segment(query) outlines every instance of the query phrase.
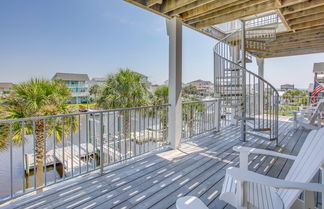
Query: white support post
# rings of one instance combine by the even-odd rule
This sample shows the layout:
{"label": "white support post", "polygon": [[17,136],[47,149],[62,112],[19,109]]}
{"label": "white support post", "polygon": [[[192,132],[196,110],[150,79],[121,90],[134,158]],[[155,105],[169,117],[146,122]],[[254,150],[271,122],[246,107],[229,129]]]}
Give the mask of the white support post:
{"label": "white support post", "polygon": [[181,99],[182,83],[182,24],[180,20],[176,18],[171,19],[166,21],[167,29],[167,33],[169,37],[169,102],[170,106],[168,116],[169,116],[168,125],[168,139],[173,149],[177,149],[180,144],[182,129],[182,103]]}
{"label": "white support post", "polygon": [[[260,79],[259,84],[259,91],[260,89],[259,96],[260,99],[258,100],[260,101],[258,105],[259,111],[257,111],[258,113],[263,114],[264,106],[264,90],[263,92],[264,86],[264,84]],[[258,75],[262,78],[264,78],[264,58],[257,58],[256,61],[257,61],[258,69]]]}

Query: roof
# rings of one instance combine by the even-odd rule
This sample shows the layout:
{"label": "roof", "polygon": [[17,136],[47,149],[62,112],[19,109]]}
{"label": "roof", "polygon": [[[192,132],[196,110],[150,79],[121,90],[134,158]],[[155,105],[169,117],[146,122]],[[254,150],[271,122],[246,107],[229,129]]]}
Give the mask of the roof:
{"label": "roof", "polygon": [[203,83],[212,84],[212,82],[210,81],[206,81],[199,79],[197,80],[195,80],[188,83],[189,84],[196,83],[200,82],[198,83]]}
{"label": "roof", "polygon": [[84,74],[68,73],[56,73],[53,78],[54,79],[61,79],[67,81],[88,81],[90,80],[88,76],[88,74]]}
{"label": "roof", "polygon": [[144,78],[148,78],[149,77],[145,75],[137,72],[133,72],[136,74]]}
{"label": "roof", "polygon": [[96,78],[93,78],[90,80],[100,82],[104,82],[108,79],[107,78],[103,77],[98,78],[100,77]]}
{"label": "roof", "polygon": [[0,88],[12,88],[14,84],[9,82],[0,82]]}
{"label": "roof", "polygon": [[324,52],[324,20],[324,0],[247,0],[169,0],[124,0],[128,2],[169,19],[176,17],[186,26],[193,29],[210,36],[219,40],[227,34],[223,30],[218,30],[217,25],[228,23],[232,21],[251,18],[270,12],[276,13],[280,19],[280,24],[284,26],[286,32],[278,31],[276,36],[276,40],[267,44],[267,51],[257,56],[262,57],[276,57],[297,55]]}
{"label": "roof", "polygon": [[281,84],[283,85],[279,85],[282,86],[294,86],[294,84]]}

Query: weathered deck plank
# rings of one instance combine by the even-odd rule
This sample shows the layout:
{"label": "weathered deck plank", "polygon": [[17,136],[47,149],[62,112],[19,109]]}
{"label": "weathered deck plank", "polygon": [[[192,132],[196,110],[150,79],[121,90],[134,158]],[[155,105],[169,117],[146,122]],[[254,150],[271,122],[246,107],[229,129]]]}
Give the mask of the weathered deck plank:
{"label": "weathered deck plank", "polygon": [[[86,181],[80,181],[64,188],[59,188],[52,192],[48,191],[42,195],[35,195],[24,201],[18,200],[7,206],[14,208],[126,208],[175,208],[175,202],[178,197],[186,195],[195,195],[199,197],[211,208],[232,208],[224,202],[218,199],[226,168],[230,166],[238,166],[238,154],[232,151],[232,147],[236,145],[242,145],[270,149],[282,152],[296,155],[309,132],[302,129],[293,130],[291,122],[280,122],[279,131],[280,131],[279,142],[280,146],[276,147],[274,142],[269,142],[250,135],[247,142],[241,142],[238,140],[240,136],[239,128],[233,126],[225,129],[218,133],[212,133],[182,142],[181,150],[168,150],[156,153],[152,153],[139,159],[134,160],[114,168],[108,168],[105,175],[93,177],[85,177]],[[283,178],[289,170],[291,162],[287,160],[259,155],[252,155],[250,161],[250,169],[263,174],[275,177]]]}

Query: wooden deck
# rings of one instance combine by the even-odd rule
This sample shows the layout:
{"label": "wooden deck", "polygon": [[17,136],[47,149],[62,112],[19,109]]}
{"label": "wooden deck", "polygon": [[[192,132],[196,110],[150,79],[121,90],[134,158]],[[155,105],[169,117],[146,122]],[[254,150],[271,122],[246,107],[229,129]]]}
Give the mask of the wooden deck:
{"label": "wooden deck", "polygon": [[[105,170],[106,174],[102,176],[95,174],[64,182],[40,194],[32,195],[7,203],[6,207],[11,208],[141,208],[175,208],[175,200],[181,196],[188,195],[196,195],[211,208],[232,208],[217,198],[221,189],[226,167],[238,165],[238,154],[232,151],[232,147],[236,145],[243,145],[269,149],[296,155],[309,132],[302,129],[293,129],[291,122],[281,121],[279,125],[280,134],[279,141],[280,146],[276,147],[274,142],[265,141],[252,136],[248,136],[248,142],[239,142],[240,134],[239,127],[228,127],[218,133],[210,133],[182,142],[180,150],[164,150],[152,153]],[[274,177],[284,178],[292,163],[291,161],[258,155],[251,155],[250,169]]]}

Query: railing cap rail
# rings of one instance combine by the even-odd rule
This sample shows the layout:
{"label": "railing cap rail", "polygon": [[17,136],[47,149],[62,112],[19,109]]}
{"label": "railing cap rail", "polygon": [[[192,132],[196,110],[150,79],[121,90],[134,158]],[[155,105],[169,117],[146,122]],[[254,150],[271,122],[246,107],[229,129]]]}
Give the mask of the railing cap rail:
{"label": "railing cap rail", "polygon": [[105,110],[101,110],[85,112],[82,112],[67,114],[52,115],[44,116],[32,117],[28,118],[12,119],[0,120],[0,124],[7,123],[20,122],[31,121],[48,119],[55,118],[70,117],[82,115],[98,114],[114,112],[131,110],[144,109],[152,108],[165,107],[170,106],[170,104],[163,104],[161,105],[144,106],[140,107],[122,108]]}

